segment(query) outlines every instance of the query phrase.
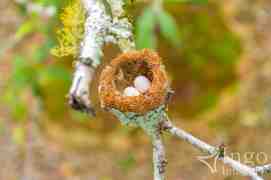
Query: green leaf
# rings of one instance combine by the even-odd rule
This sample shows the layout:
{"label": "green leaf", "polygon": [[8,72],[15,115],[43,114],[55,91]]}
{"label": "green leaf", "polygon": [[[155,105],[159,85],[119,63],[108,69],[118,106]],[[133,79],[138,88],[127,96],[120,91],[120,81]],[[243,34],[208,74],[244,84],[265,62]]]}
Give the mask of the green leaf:
{"label": "green leaf", "polygon": [[168,40],[175,46],[180,46],[181,39],[180,36],[176,22],[172,16],[168,13],[165,11],[161,11],[158,15],[159,24],[161,31],[162,35]]}
{"label": "green leaf", "polygon": [[63,82],[67,84],[71,82],[70,72],[63,67],[61,66],[56,65],[52,65],[45,68],[40,72],[38,77],[40,85],[41,84],[47,84],[53,81],[59,81]]}
{"label": "green leaf", "polygon": [[130,153],[126,154],[123,158],[118,161],[118,164],[121,169],[125,172],[127,172],[135,165],[136,161],[134,155]]}
{"label": "green leaf", "polygon": [[25,36],[29,34],[34,31],[34,25],[32,21],[31,20],[27,20],[29,21],[24,22],[18,29],[15,35],[16,40],[17,39],[21,39]]}
{"label": "green leaf", "polygon": [[3,101],[7,104],[10,109],[10,113],[12,118],[13,119],[19,122],[21,122],[25,120],[27,115],[27,107],[25,103],[22,100],[20,96],[19,92],[16,91],[12,88],[8,88],[10,89],[7,89],[3,97]]}
{"label": "green leaf", "polygon": [[167,0],[164,2],[173,3],[186,3],[201,4],[206,4],[210,1],[208,0]]}
{"label": "green leaf", "polygon": [[0,118],[0,135],[2,135],[5,131],[5,127],[3,121],[4,123],[4,119]]}
{"label": "green leaf", "polygon": [[16,90],[20,90],[26,86],[27,86],[29,79],[27,74],[25,74],[25,71],[28,67],[27,60],[20,56],[16,56],[13,61],[13,69],[11,77],[11,81],[12,85]]}
{"label": "green leaf", "polygon": [[188,2],[189,2],[197,4],[206,4],[210,1],[208,0],[188,0]]}
{"label": "green leaf", "polygon": [[35,81],[36,75],[36,70],[28,64],[28,62],[24,57],[20,56],[16,56],[14,60],[13,61],[13,71],[11,77],[11,82],[14,88],[18,89],[16,90],[22,90],[20,89],[27,87],[25,86],[31,85],[32,82]]}
{"label": "green leaf", "polygon": [[12,138],[14,142],[15,143],[20,145],[25,143],[26,135],[25,128],[21,127],[17,127],[13,129],[12,134]]}
{"label": "green leaf", "polygon": [[156,45],[156,39],[154,34],[155,22],[156,20],[154,11],[150,8],[146,8],[143,13],[138,19],[136,23],[136,44],[138,49],[146,48],[150,48],[154,49]]}
{"label": "green leaf", "polygon": [[50,53],[49,54],[51,48],[52,49],[54,47],[54,43],[52,39],[48,38],[46,42],[36,49],[36,50],[33,54],[33,59],[38,63],[43,63],[46,59]]}

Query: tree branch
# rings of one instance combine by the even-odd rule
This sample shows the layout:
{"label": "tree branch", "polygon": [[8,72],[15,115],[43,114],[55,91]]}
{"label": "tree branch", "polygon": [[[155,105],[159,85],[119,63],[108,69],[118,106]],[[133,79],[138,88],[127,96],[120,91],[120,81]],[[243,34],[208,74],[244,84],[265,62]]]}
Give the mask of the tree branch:
{"label": "tree branch", "polygon": [[165,168],[167,163],[165,155],[165,151],[161,136],[161,132],[160,131],[158,132],[157,130],[157,134],[153,137],[152,141],[153,145],[153,160],[154,176],[154,180],[164,180],[165,178]]}
{"label": "tree branch", "polygon": [[107,12],[106,5],[100,0],[82,0],[82,2],[87,14],[85,25],[85,32],[84,37],[82,41],[78,61],[79,61],[76,65],[73,81],[69,94],[69,103],[74,109],[86,112],[91,115],[95,115],[94,110],[89,99],[89,86],[92,80],[96,67],[100,64],[102,53],[102,48],[105,43],[114,43],[118,45],[122,51],[127,51],[135,48],[133,38],[132,27],[127,18],[121,18],[123,11],[122,7],[123,5],[123,0],[114,1],[112,0],[108,2],[111,7],[112,12],[110,13]]}
{"label": "tree branch", "polygon": [[167,118],[163,123],[163,130],[171,134],[176,137],[186,141],[187,142],[192,145],[196,148],[203,152],[207,153],[210,155],[214,155],[225,164],[228,165],[238,172],[242,175],[251,177],[254,180],[263,180],[263,178],[259,176],[265,173],[269,173],[271,169],[271,165],[260,166],[258,167],[253,168],[239,162],[227,156],[224,156],[220,157],[219,148],[210,145],[195,137],[181,129],[174,126],[171,122],[169,118],[167,116]]}
{"label": "tree branch", "polygon": [[271,173],[271,164],[269,164],[261,166],[257,166],[253,169],[255,169],[255,173],[256,171],[257,173],[262,175],[267,173]]}
{"label": "tree branch", "polygon": [[[70,90],[69,97],[70,105],[74,108],[88,113],[94,115],[94,111],[89,100],[89,84],[91,83],[96,67],[100,64],[100,60],[102,55],[102,48],[105,43],[114,43],[118,45],[122,51],[128,51],[135,48],[132,31],[132,27],[127,18],[122,18],[123,8],[122,10],[123,0],[107,0],[110,7],[111,13],[106,12],[106,5],[100,0],[82,0],[82,1],[87,13],[87,18],[85,24],[85,34],[81,44],[81,48],[75,70],[74,74],[73,83]],[[211,155],[215,155],[219,157],[218,159],[231,167],[241,174],[250,177],[254,180],[262,180],[259,174],[269,173],[271,169],[271,165],[260,166],[253,168],[234,160],[227,156],[221,156],[219,149],[204,142],[181,129],[174,126],[169,119],[162,121],[162,130],[166,131],[175,136],[191,144],[196,148]],[[157,134],[152,138],[153,148],[154,176],[154,180],[164,180],[166,163],[165,156],[165,152],[161,137],[161,131],[157,129]],[[158,1],[158,5],[162,1]]]}
{"label": "tree branch", "polygon": [[76,62],[74,75],[73,79],[73,83],[70,89],[69,96],[69,103],[70,105],[73,109],[82,111],[90,115],[95,116],[95,112],[91,105],[91,103],[89,99],[89,85],[92,80],[93,77],[95,72],[94,68],[85,64],[80,62]]}

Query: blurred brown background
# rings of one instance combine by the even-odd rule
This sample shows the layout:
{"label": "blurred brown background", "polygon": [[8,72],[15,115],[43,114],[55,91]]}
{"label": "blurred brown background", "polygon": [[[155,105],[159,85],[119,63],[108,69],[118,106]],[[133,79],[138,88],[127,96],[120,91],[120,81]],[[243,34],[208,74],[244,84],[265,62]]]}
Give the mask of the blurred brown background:
{"label": "blurred brown background", "polygon": [[[48,52],[56,44],[55,32],[60,23],[57,15],[66,2],[54,0],[27,1],[51,9],[41,14],[34,11],[40,7],[29,7],[22,1],[1,0],[0,5],[0,120],[0,180],[80,180],[96,180],[152,179],[152,154],[151,143],[142,130],[121,126],[119,121],[110,114],[100,110],[97,95],[97,81],[92,84],[92,94],[98,114],[96,118],[90,118],[69,108],[65,97],[71,84],[72,68],[72,57],[57,59]],[[214,146],[224,142],[227,146],[227,153],[238,152],[242,162],[254,165],[271,162],[271,143],[270,139],[271,117],[271,0],[228,0],[219,2],[211,1],[201,4],[193,3],[165,2],[165,9],[176,21],[180,35],[180,47],[175,47],[163,36],[159,28],[155,29],[157,41],[157,50],[163,58],[170,76],[175,94],[169,107],[169,114],[177,126],[181,127]],[[219,164],[217,173],[213,174],[196,157],[202,154],[186,143],[166,135],[164,139],[169,164],[166,175],[169,180],[197,180],[248,179]],[[149,2],[137,1],[127,9],[135,22]],[[119,53],[116,47],[106,46],[104,50],[104,64]],[[100,66],[96,76],[98,77],[102,66]],[[271,175],[267,175],[265,179],[271,179]]]}

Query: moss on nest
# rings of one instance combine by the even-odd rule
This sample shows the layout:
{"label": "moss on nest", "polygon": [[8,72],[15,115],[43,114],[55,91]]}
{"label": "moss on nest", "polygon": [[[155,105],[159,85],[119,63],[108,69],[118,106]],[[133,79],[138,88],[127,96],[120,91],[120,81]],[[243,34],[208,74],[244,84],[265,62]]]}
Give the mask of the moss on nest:
{"label": "moss on nest", "polygon": [[[144,114],[149,111],[153,110],[157,108],[161,105],[165,103],[165,101],[169,87],[168,79],[161,59],[158,55],[159,54],[147,49],[139,51],[131,51],[120,55],[111,61],[109,65],[105,67],[100,76],[99,93],[101,104],[103,108],[112,108],[120,110],[122,112],[132,112],[140,114]],[[151,80],[151,86],[146,92],[141,94],[137,96],[133,96],[127,97],[122,95],[122,91],[125,86],[129,86],[134,78],[139,75],[144,75]]]}

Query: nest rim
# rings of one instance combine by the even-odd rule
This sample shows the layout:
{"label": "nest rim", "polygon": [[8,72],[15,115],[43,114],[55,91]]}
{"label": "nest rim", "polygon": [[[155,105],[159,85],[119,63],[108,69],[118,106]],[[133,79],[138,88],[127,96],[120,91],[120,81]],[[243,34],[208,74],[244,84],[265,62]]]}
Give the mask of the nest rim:
{"label": "nest rim", "polygon": [[[98,94],[101,101],[101,106],[104,108],[112,108],[120,110],[122,112],[132,112],[140,114],[144,114],[149,111],[153,110],[164,104],[166,99],[169,87],[168,79],[163,65],[162,60],[157,53],[148,49],[144,49],[139,51],[131,51],[123,53],[119,55],[110,62],[110,64],[105,67],[101,73],[99,84]],[[115,74],[120,65],[131,61],[139,61],[146,62],[152,75],[151,85],[147,91],[137,96],[123,96],[121,92],[117,88],[114,83]]]}

